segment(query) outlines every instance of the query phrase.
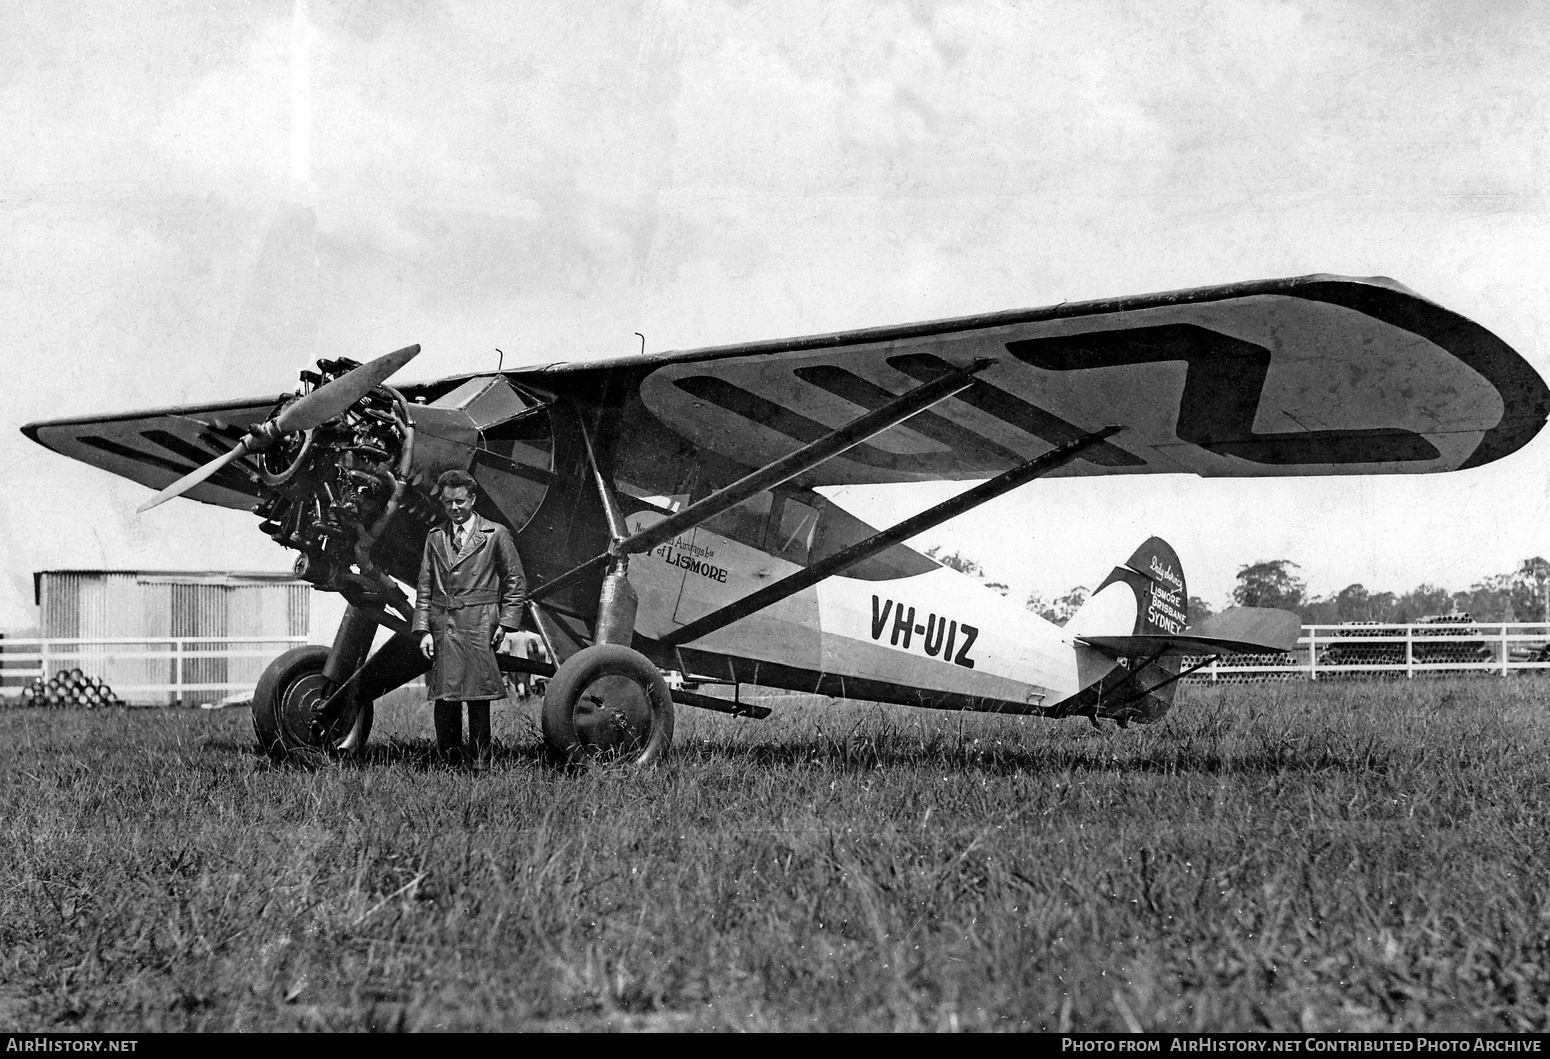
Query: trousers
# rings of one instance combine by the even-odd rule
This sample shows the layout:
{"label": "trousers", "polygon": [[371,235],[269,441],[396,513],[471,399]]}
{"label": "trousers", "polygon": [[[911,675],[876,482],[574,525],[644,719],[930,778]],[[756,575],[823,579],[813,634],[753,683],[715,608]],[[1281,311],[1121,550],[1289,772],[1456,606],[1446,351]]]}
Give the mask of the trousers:
{"label": "trousers", "polygon": [[468,744],[465,751],[463,736],[463,701],[438,699],[434,703],[433,713],[438,755],[447,760],[457,760],[468,756],[475,771],[486,771],[489,765],[491,744],[490,705],[488,700],[468,700]]}

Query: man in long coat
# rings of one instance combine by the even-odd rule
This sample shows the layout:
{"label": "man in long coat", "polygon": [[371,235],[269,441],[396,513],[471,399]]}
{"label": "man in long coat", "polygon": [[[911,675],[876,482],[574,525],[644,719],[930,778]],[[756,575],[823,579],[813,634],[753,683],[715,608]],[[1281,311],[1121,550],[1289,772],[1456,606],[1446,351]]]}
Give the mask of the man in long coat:
{"label": "man in long coat", "polygon": [[462,750],[462,703],[468,703],[468,730],[473,770],[487,771],[490,754],[490,701],[507,693],[495,657],[495,648],[519,626],[526,600],[525,574],[509,530],[472,513],[476,485],[472,476],[461,470],[448,470],[438,478],[436,490],[449,521],[430,530],[426,537],[419,576],[412,632],[420,635],[420,650],[433,664],[426,683],[428,698],[433,699],[438,754],[450,760]]}

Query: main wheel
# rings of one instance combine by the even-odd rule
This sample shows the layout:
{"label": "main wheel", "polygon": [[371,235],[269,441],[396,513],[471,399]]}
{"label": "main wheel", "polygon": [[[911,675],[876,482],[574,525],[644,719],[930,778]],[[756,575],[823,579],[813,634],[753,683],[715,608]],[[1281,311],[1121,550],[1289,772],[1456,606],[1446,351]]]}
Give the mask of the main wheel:
{"label": "main wheel", "polygon": [[663,760],[670,748],[673,728],[673,702],[663,674],[643,655],[622,645],[600,644],[582,649],[560,666],[545,688],[542,712],[542,730],[548,752],[556,759],[570,764],[589,758],[630,758],[637,767]]}
{"label": "main wheel", "polygon": [[310,644],[287,651],[270,664],[259,679],[252,702],[253,725],[260,748],[274,761],[282,761],[294,755],[320,752],[331,755],[357,753],[365,746],[374,717],[373,705],[367,702],[345,711],[341,719],[328,731],[320,735],[310,727],[316,711],[332,691],[332,684],[323,677],[323,669],[330,651],[324,647]]}

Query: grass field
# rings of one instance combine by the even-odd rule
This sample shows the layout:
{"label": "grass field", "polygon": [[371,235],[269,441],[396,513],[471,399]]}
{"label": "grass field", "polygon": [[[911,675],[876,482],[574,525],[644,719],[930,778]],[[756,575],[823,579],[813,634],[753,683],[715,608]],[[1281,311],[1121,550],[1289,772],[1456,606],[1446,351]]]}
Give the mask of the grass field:
{"label": "grass field", "polygon": [[498,708],[496,770],[482,779],[428,764],[429,709],[413,700],[382,707],[366,762],[354,767],[274,768],[253,755],[247,711],[0,712],[0,1030],[343,1029],[1550,1030],[1550,680],[1186,688],[1166,721],[1142,730],[775,698],[776,716],[758,723],[683,709],[672,763],[644,775],[599,769],[565,774],[542,765],[533,707]]}

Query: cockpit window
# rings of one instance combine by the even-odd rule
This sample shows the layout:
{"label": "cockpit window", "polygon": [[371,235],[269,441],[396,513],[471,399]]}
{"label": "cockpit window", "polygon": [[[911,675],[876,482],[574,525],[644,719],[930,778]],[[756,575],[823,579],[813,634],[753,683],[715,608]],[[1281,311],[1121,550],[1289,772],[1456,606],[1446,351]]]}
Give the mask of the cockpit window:
{"label": "cockpit window", "polygon": [[754,496],[727,511],[706,520],[704,524],[706,529],[751,546],[763,548],[765,529],[771,510],[772,498],[770,493],[762,493]]}
{"label": "cockpit window", "polygon": [[520,531],[533,516],[554,480],[554,442],[548,405],[533,402],[518,393],[499,376],[484,389],[470,394],[465,408],[481,426],[481,443],[471,470],[483,493],[500,509],[514,531]]}
{"label": "cockpit window", "polygon": [[780,507],[778,515],[771,523],[771,534],[766,546],[772,553],[800,565],[806,565],[819,520],[819,508],[789,496],[779,497]]}

